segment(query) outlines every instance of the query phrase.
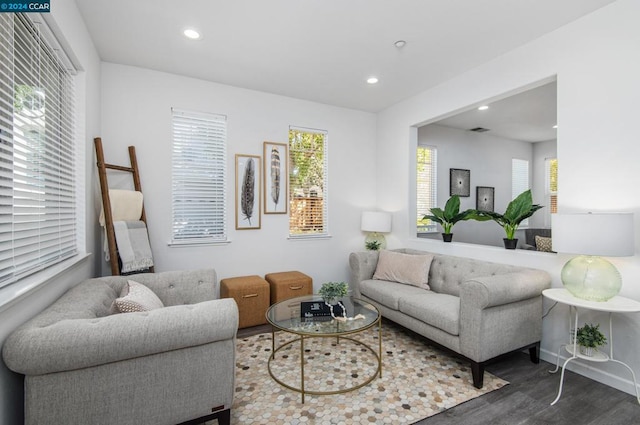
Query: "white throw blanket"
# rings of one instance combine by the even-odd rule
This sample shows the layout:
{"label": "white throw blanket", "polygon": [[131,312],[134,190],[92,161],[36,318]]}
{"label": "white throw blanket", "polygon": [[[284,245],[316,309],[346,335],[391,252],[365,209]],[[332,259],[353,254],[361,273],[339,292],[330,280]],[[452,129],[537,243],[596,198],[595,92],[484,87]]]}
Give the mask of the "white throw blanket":
{"label": "white throw blanket", "polygon": [[125,273],[147,269],[153,265],[153,260],[146,226],[143,221],[116,221],[114,224],[114,231],[119,255],[122,262],[121,272]]}
{"label": "white throw blanket", "polygon": [[[135,221],[140,220],[142,214],[143,204],[143,194],[137,191],[129,190],[109,189],[109,195],[113,222],[120,221]],[[103,249],[105,254],[105,260],[110,262],[110,257],[106,227],[106,222],[103,208],[101,208],[99,219],[99,223],[105,230]]]}

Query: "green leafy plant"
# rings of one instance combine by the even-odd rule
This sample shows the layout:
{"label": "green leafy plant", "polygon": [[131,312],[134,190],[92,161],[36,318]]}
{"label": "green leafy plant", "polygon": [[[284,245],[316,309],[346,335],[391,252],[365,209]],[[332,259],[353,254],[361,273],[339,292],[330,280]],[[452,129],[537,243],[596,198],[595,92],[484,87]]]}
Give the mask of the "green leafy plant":
{"label": "green leafy plant", "polygon": [[506,239],[514,239],[515,233],[522,221],[532,216],[535,212],[544,206],[533,204],[531,192],[532,191],[528,190],[519,195],[509,203],[504,214],[486,211],[477,211],[478,214],[494,221],[500,225],[505,231],[506,235]]}
{"label": "green leafy plant", "polygon": [[423,220],[431,220],[441,225],[445,234],[450,234],[453,227],[457,222],[471,219],[483,221],[491,219],[487,216],[486,218],[473,209],[468,209],[464,211],[460,212],[460,201],[459,196],[453,194],[446,203],[444,210],[440,208],[430,208],[430,215],[424,215]]}
{"label": "green leafy plant", "polygon": [[378,251],[381,247],[381,242],[377,240],[372,240],[374,241],[369,241],[365,243],[365,248],[368,250]]}
{"label": "green leafy plant", "polygon": [[329,302],[348,295],[348,284],[344,282],[327,282],[322,285],[319,291],[319,295],[321,295],[325,301]]}
{"label": "green leafy plant", "polygon": [[599,331],[599,324],[595,325],[590,324],[586,324],[577,330],[577,341],[580,346],[595,348],[606,344],[607,340],[605,336]]}

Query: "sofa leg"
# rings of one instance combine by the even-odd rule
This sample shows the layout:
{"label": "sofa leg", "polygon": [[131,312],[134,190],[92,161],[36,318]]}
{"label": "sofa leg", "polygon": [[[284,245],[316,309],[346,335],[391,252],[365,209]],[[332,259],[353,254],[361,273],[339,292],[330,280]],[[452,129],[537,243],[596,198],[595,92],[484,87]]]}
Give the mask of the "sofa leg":
{"label": "sofa leg", "polygon": [[484,363],[478,363],[471,360],[471,367],[473,382],[474,387],[481,389],[483,386],[484,369],[485,369]]}
{"label": "sofa leg", "polygon": [[537,342],[535,345],[529,348],[530,359],[532,363],[539,364],[540,358],[540,342]]}
{"label": "sofa leg", "polygon": [[230,425],[230,409],[226,409],[224,410],[219,410],[212,414],[195,419],[180,423],[179,425],[201,425],[208,421],[213,419],[217,419],[219,425]]}
{"label": "sofa leg", "polygon": [[230,409],[227,409],[220,412],[217,418],[218,422],[218,425],[230,425]]}

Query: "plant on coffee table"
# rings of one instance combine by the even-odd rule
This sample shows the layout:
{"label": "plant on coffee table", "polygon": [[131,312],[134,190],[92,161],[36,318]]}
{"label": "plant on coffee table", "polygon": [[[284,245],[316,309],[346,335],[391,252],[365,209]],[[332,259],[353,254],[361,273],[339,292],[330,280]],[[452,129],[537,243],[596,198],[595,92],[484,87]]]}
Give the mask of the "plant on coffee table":
{"label": "plant on coffee table", "polygon": [[348,295],[348,284],[344,282],[327,282],[327,283],[322,284],[318,294],[322,296],[326,303],[331,304],[335,303],[337,299]]}

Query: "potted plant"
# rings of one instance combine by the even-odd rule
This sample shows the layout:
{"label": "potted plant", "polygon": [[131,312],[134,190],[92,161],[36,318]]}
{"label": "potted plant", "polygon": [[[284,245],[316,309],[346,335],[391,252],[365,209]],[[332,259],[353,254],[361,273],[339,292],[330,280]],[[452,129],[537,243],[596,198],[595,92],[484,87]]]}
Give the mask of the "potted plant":
{"label": "potted plant", "polygon": [[451,232],[452,228],[457,222],[472,219],[484,221],[490,219],[490,218],[482,216],[474,209],[470,209],[460,212],[460,200],[458,195],[452,195],[446,203],[444,210],[436,207],[430,209],[431,215],[424,215],[423,220],[431,220],[441,225],[443,229],[442,237],[444,242],[451,242],[453,235]]}
{"label": "potted plant", "polygon": [[607,341],[605,336],[599,331],[599,325],[586,324],[577,330],[577,334],[576,337],[580,353],[586,356],[592,357],[597,347],[604,345]]}
{"label": "potted plant", "polygon": [[378,240],[372,240],[370,241],[366,241],[365,244],[365,248],[368,250],[376,251],[380,250],[382,243]]}
{"label": "potted plant", "polygon": [[341,298],[348,295],[348,284],[344,282],[327,282],[322,285],[319,291],[319,295],[321,295],[326,303],[330,305],[335,304],[338,298]]}
{"label": "potted plant", "polygon": [[515,249],[518,240],[514,238],[515,233],[522,221],[532,216],[535,212],[544,206],[533,204],[531,191],[527,190],[519,195],[509,203],[504,214],[487,211],[478,211],[478,214],[494,221],[500,225],[505,231],[507,237],[503,239],[506,249]]}

